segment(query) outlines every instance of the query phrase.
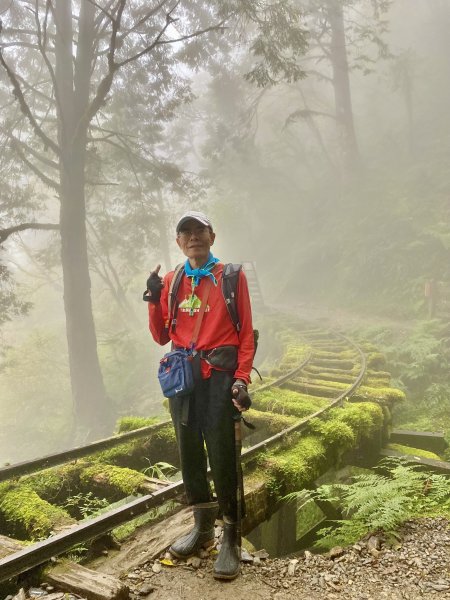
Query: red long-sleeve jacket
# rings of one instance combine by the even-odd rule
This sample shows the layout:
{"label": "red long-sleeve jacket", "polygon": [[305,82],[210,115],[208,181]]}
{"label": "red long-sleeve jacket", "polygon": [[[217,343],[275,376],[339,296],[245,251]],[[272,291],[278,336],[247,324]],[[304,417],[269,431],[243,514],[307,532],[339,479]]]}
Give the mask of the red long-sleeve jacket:
{"label": "red long-sleeve jacket", "polygon": [[[196,350],[210,350],[219,346],[232,345],[238,347],[238,365],[233,377],[241,379],[249,383],[254,353],[254,342],[250,299],[246,277],[242,270],[239,273],[237,292],[237,306],[241,328],[239,332],[235,328],[226,307],[221,287],[223,264],[218,263],[213,271],[217,281],[217,286],[212,286],[209,293],[207,307],[203,317],[196,345]],[[160,304],[148,303],[149,311],[149,328],[154,340],[162,346],[171,341],[177,346],[189,348],[196,321],[198,317],[198,308],[192,317],[188,308],[183,306],[183,302],[191,296],[191,280],[183,275],[178,292],[179,305],[175,332],[168,328],[168,294],[174,271],[170,271],[164,278]],[[209,378],[213,367],[203,359],[201,363],[202,378]],[[195,294],[201,302],[207,279],[203,278],[195,289]]]}

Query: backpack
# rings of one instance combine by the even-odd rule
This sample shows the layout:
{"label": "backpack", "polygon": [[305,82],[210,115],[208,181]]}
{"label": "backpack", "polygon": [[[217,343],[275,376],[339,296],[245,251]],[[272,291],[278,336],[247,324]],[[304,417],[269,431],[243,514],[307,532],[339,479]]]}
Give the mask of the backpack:
{"label": "backpack", "polygon": [[[222,280],[222,292],[227,309],[232,322],[238,333],[241,328],[237,305],[238,277],[243,265],[239,264],[228,263],[224,265]],[[168,297],[168,317],[167,328],[175,332],[177,321],[177,316],[179,303],[177,297],[178,292],[184,272],[184,263],[180,263],[175,269],[173,278],[170,285]],[[256,353],[260,331],[253,329],[254,339],[254,353]]]}

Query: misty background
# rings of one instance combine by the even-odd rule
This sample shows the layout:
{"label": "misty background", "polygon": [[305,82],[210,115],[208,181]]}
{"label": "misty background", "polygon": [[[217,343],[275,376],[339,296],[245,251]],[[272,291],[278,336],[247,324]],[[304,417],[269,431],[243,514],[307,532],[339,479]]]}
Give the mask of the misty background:
{"label": "misty background", "polygon": [[[80,12],[79,2],[35,3],[0,1],[2,58],[0,73],[0,342],[0,463],[17,462],[113,433],[115,420],[122,415],[165,415],[155,372],[163,350],[154,344],[148,332],[147,306],[141,299],[149,271],[160,262],[164,273],[183,260],[175,242],[175,223],[186,209],[203,210],[210,216],[217,234],[214,254],[225,262],[254,261],[266,303],[286,311],[340,310],[358,316],[362,329],[394,356],[399,382],[422,400],[427,397],[439,407],[450,397],[445,350],[446,318],[431,326],[423,286],[431,280],[438,282],[442,297],[448,288],[450,248],[450,3],[445,0],[301,0],[276,2],[278,11],[259,13],[243,0],[240,14],[233,2],[161,4],[162,10],[149,17],[140,2],[130,2],[116,56],[123,64],[96,107],[92,107],[110,65],[110,36],[121,2],[80,2],[86,12],[73,20],[63,8]],[[78,29],[92,17],[95,54],[83,72]],[[78,244],[85,234],[94,326],[80,326],[89,311],[89,279],[81,271],[83,248]],[[168,40],[187,39],[160,46],[134,60],[130,59],[164,29]],[[85,206],[85,218],[71,211],[75,205]],[[14,77],[22,92],[11,93]],[[405,346],[394,349],[397,333]],[[33,128],[24,104],[36,118]],[[77,128],[91,108],[97,111]],[[376,330],[382,320],[395,325]],[[79,187],[81,172],[85,173],[84,188]],[[19,227],[34,222],[46,227]],[[141,23],[133,32],[130,22]],[[69,313],[81,311],[74,321]],[[62,85],[55,96],[55,81]],[[79,169],[69,173],[68,163]]]}

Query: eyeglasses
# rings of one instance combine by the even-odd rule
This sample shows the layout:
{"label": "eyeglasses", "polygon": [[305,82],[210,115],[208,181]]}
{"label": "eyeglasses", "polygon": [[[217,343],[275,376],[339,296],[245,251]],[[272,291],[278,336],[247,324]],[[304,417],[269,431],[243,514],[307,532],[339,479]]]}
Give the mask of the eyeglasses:
{"label": "eyeglasses", "polygon": [[193,235],[197,236],[201,236],[205,234],[207,231],[209,234],[209,228],[206,226],[200,226],[193,229],[181,229],[178,233],[178,235],[185,238],[189,238],[193,236]]}

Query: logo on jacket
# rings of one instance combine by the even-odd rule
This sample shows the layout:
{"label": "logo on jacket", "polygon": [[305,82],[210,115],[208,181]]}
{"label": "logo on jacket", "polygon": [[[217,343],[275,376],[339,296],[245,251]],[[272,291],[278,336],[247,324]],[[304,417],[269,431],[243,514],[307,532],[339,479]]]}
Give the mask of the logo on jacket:
{"label": "logo on jacket", "polygon": [[[179,309],[181,312],[188,313],[192,316],[196,313],[198,313],[200,309],[201,305],[201,300],[198,296],[194,294],[193,296],[187,296],[179,305]],[[205,312],[209,312],[210,308],[208,304],[205,311]]]}

